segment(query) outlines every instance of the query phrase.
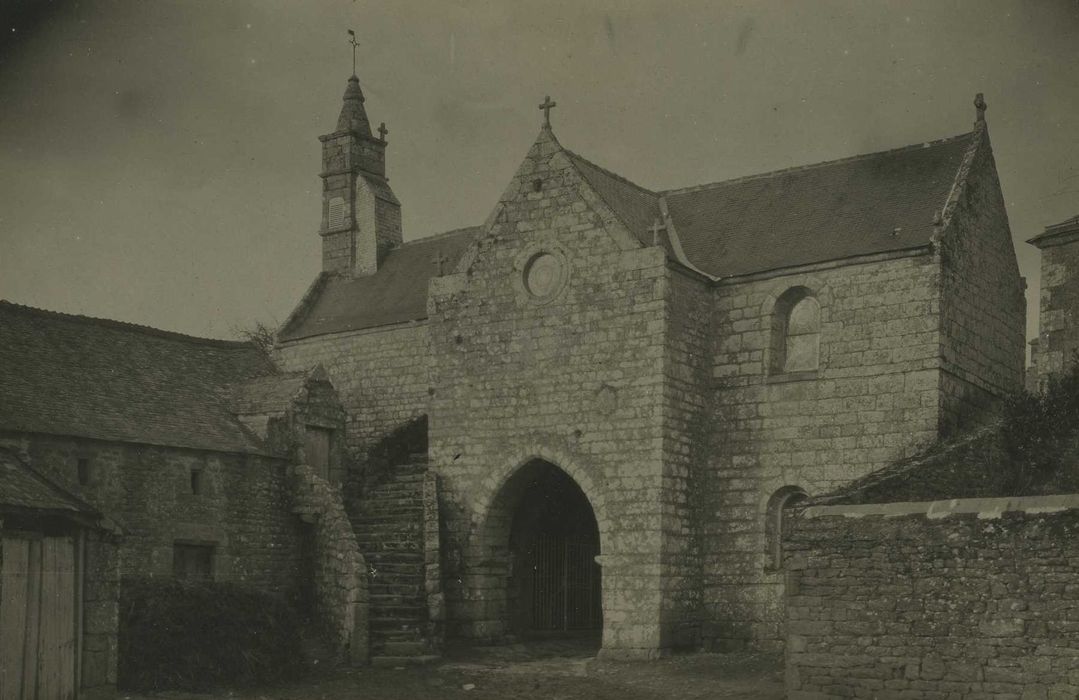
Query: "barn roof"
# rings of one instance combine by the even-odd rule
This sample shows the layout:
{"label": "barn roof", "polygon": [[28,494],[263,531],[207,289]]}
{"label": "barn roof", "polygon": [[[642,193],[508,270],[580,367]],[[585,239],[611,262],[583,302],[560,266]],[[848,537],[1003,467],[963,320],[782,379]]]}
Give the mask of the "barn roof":
{"label": "barn roof", "polygon": [[233,452],[265,453],[260,441],[244,428],[230,410],[231,385],[274,371],[268,360],[251,343],[198,338],[120,322],[51,312],[0,301],[0,430],[68,435],[97,439]]}
{"label": "barn roof", "polygon": [[[925,248],[931,246],[935,215],[944,210],[977,135],[976,131],[936,141],[896,149],[692,187],[670,190],[649,190],[573,152],[564,150],[576,170],[643,246],[652,244],[652,224],[668,213],[687,263],[714,278],[739,276],[856,257]],[[481,227],[473,227],[407,243],[390,252],[376,274],[351,279],[322,274],[279,335],[285,341],[349,330],[356,330],[426,318],[426,286],[436,269],[432,261],[437,253],[449,258],[452,267]]]}
{"label": "barn roof", "polygon": [[80,514],[91,516],[100,515],[93,507],[64,490],[36,472],[11,450],[0,448],[0,511],[29,513]]}

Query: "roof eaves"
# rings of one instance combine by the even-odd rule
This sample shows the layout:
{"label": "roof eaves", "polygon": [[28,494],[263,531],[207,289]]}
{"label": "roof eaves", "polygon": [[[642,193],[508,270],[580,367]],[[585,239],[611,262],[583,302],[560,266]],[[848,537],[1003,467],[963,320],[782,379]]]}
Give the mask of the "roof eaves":
{"label": "roof eaves", "polygon": [[154,337],[209,347],[239,349],[252,347],[250,341],[207,338],[199,337],[128,322],[48,310],[0,299],[0,309],[42,318],[53,319],[125,331],[131,331]]}
{"label": "roof eaves", "polygon": [[819,271],[852,265],[865,264],[906,257],[928,254],[933,250],[932,244],[928,243],[914,246],[873,253],[861,254],[763,270],[745,273],[722,275],[715,278],[717,284],[729,283],[734,284],[788,275]]}
{"label": "roof eaves", "polygon": [[658,191],[657,194],[668,197],[757,180],[772,178],[804,171],[851,163],[904,152],[920,150],[950,143],[970,137],[974,132],[967,132],[962,134],[926,142],[871,153],[859,154],[838,159],[797,166],[707,183]]}

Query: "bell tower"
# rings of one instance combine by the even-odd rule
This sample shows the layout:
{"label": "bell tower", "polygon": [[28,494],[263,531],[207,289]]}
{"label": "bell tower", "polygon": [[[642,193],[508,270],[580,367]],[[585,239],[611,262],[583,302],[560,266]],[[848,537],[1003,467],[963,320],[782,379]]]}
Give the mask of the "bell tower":
{"label": "bell tower", "polygon": [[364,105],[365,99],[357,76],[353,74],[348,81],[335,131],[319,137],[322,144],[322,214],[321,225],[323,272],[349,276],[361,276],[375,273],[386,252],[402,243],[400,204],[387,181],[385,159],[387,130],[384,123],[380,125],[377,137],[373,135]]}

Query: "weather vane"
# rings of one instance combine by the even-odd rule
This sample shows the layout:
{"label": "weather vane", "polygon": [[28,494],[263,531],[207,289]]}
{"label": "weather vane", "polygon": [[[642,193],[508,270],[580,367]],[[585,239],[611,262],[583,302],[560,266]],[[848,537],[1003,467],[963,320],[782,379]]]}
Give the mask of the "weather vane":
{"label": "weather vane", "polygon": [[353,70],[351,74],[356,75],[356,48],[358,44],[355,33],[352,29],[348,29],[349,41],[352,47],[352,66]]}

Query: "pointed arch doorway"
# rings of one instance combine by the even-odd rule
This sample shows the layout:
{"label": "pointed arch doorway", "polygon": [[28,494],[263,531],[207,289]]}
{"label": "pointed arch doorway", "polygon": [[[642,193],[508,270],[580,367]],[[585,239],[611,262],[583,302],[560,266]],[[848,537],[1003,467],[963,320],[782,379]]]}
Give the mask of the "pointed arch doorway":
{"label": "pointed arch doorway", "polygon": [[597,634],[602,629],[601,570],[594,558],[600,554],[600,539],[597,521],[591,504],[579,485],[564,471],[550,462],[535,458],[528,462],[509,478],[499,493],[498,504],[504,515],[510,564],[507,588],[507,622],[511,633],[525,637],[582,636]]}

